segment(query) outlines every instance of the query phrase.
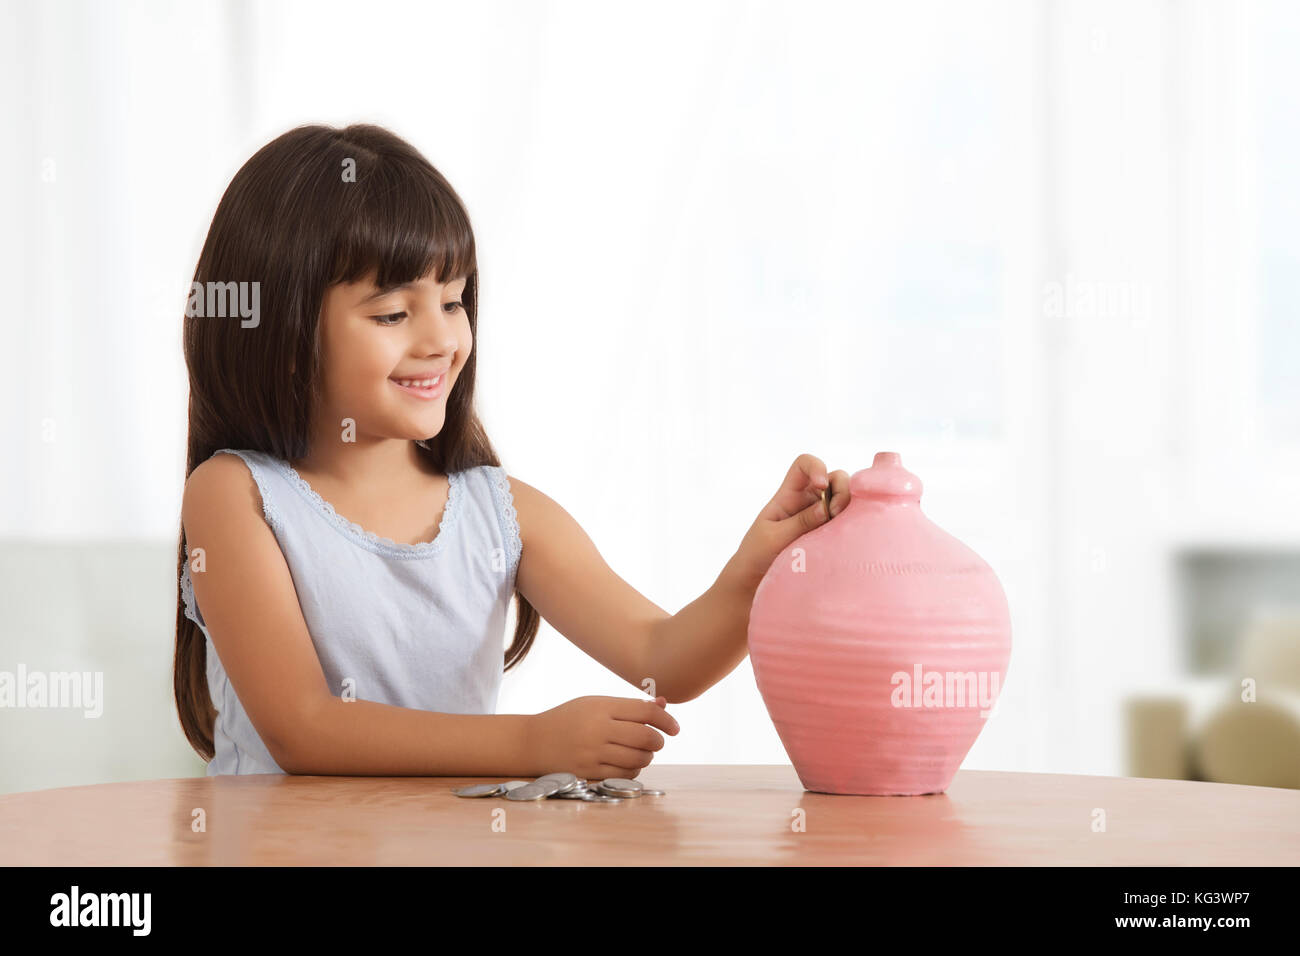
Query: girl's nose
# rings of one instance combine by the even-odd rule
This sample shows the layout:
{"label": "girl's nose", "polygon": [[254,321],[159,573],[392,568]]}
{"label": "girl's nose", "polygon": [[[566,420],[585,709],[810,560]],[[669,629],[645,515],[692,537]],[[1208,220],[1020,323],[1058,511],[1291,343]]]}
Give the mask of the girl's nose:
{"label": "girl's nose", "polygon": [[419,324],[419,342],[429,354],[444,354],[452,352],[458,347],[459,338],[453,317],[444,315],[440,318],[434,315]]}

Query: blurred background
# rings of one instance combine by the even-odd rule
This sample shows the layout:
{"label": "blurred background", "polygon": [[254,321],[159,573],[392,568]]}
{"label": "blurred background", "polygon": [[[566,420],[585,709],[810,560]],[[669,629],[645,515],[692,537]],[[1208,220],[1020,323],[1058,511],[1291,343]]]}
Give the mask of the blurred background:
{"label": "blurred background", "polygon": [[[181,733],[170,691],[188,387],[179,338],[186,291],[214,208],[234,172],[262,144],[298,123],[380,122],[419,147],[459,191],[474,219],[480,264],[479,409],[507,470],[554,497],[582,524],[617,573],[673,613],[708,587],[801,452],[853,473],[891,449],[924,481],[923,511],[993,565],[1012,607],[1013,655],[997,710],[967,758],[965,768],[1172,777],[1300,788],[1300,242],[1299,7],[1282,2],[664,2],[653,6],[588,2],[5,2],[0,5],[2,346],[0,353],[0,672],[102,672],[102,710],[0,708],[0,792],[205,772]],[[671,708],[684,729],[655,758],[664,763],[787,763],[747,662],[700,699]],[[503,678],[499,712],[531,714],[585,694],[643,697],[544,624],[529,658]]]}

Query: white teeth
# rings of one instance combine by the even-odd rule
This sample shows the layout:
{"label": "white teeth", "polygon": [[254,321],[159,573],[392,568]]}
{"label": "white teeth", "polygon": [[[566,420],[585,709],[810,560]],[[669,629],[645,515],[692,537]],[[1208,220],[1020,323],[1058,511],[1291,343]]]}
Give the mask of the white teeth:
{"label": "white teeth", "polygon": [[441,375],[435,378],[426,380],[395,380],[400,385],[408,387],[425,388],[431,388],[441,380]]}

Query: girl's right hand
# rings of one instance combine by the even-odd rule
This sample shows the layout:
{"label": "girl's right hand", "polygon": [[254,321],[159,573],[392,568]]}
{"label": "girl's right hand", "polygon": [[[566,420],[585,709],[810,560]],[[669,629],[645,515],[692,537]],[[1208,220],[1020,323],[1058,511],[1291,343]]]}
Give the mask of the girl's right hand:
{"label": "girl's right hand", "polygon": [[530,760],[542,768],[541,773],[570,772],[582,778],[601,779],[609,777],[633,778],[651,762],[654,752],[662,748],[665,738],[652,727],[657,727],[674,736],[681,730],[677,721],[666,713],[666,698],[660,697],[653,700],[590,696],[575,699],[536,715],[531,725]]}

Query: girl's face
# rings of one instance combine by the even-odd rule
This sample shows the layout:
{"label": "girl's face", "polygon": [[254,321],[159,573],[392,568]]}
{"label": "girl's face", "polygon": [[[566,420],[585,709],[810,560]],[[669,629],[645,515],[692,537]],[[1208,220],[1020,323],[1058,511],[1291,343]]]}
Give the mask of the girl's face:
{"label": "girl's face", "polygon": [[461,299],[468,279],[458,278],[440,286],[432,276],[387,291],[373,285],[373,274],[359,282],[335,285],[326,291],[321,318],[325,417],[321,427],[343,431],[342,418],[355,419],[357,436],[363,433],[377,438],[426,439],[439,433],[445,421],[446,400],[470,354],[472,341],[469,318]]}

